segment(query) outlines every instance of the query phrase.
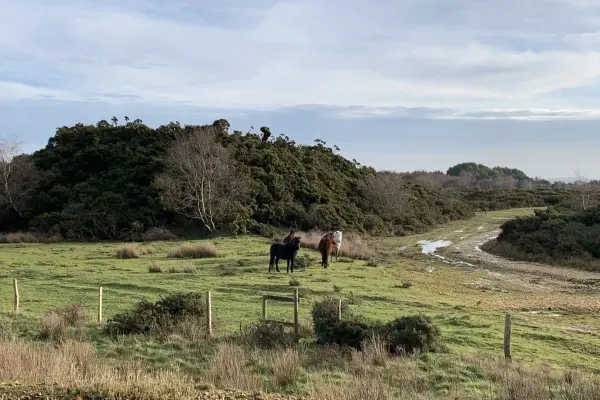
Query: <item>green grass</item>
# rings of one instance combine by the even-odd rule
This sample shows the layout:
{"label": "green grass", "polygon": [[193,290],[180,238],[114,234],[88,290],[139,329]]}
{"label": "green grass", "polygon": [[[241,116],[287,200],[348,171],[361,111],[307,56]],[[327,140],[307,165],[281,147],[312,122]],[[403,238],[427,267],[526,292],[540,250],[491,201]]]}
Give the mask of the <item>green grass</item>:
{"label": "green grass", "polygon": [[[587,333],[569,329],[578,325],[600,331],[599,309],[579,306],[597,297],[597,293],[583,290],[571,293],[538,292],[505,282],[494,283],[500,290],[483,290],[473,283],[490,277],[486,272],[471,268],[451,266],[420,254],[416,242],[423,239],[448,239],[453,241],[498,225],[509,217],[531,213],[530,208],[480,214],[471,220],[453,222],[426,234],[396,238],[364,238],[369,246],[382,254],[376,262],[341,259],[326,269],[319,267],[317,252],[301,248],[300,256],[306,255],[314,259],[309,269],[293,272],[301,295],[300,318],[303,323],[310,324],[311,303],[329,294],[349,299],[354,312],[371,318],[387,321],[405,314],[426,313],[441,327],[443,339],[451,354],[470,354],[481,351],[502,356],[504,314],[509,311],[513,316],[513,359],[527,362],[548,364],[552,368],[571,366],[592,370],[598,369],[597,359],[600,354],[600,339],[597,333]],[[21,332],[27,332],[28,321],[39,320],[47,311],[83,300],[89,313],[95,318],[98,287],[103,286],[104,319],[129,308],[140,299],[156,300],[161,294],[177,291],[211,291],[214,318],[219,322],[219,334],[235,333],[241,325],[258,321],[261,311],[261,295],[266,293],[293,294],[292,277],[284,272],[268,274],[268,252],[270,240],[251,236],[239,238],[224,238],[197,242],[214,244],[218,257],[193,260],[168,259],[169,252],[180,246],[182,242],[159,242],[138,245],[141,256],[135,259],[117,259],[115,253],[122,243],[86,244],[5,244],[0,246],[0,308],[5,320],[19,326]],[[101,352],[116,358],[137,358],[157,366],[179,365],[192,372],[202,368],[197,362],[205,357],[208,343],[195,345],[192,349],[179,343],[132,337],[112,340],[93,328],[87,335]],[[522,313],[518,308],[526,309],[529,300],[539,304],[557,297],[564,299],[560,317]],[[271,302],[268,311],[273,318],[292,319],[292,304]],[[9,319],[13,304],[12,281],[15,277],[19,282],[22,317]],[[168,273],[169,268],[183,269],[191,265],[197,267],[196,274]],[[148,273],[150,263],[161,266],[163,273]],[[144,247],[151,247],[154,252],[143,252]],[[411,282],[411,287],[402,287],[404,282]],[[427,272],[430,266],[436,267],[434,272]],[[409,246],[407,250],[400,251],[401,246]],[[439,361],[447,356],[436,356]],[[470,374],[466,369],[459,374]]]}

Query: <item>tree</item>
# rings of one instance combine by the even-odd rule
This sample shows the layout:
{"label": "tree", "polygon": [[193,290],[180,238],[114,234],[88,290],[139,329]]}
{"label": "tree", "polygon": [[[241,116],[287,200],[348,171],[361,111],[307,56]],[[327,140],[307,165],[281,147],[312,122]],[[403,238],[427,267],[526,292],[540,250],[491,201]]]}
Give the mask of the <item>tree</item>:
{"label": "tree", "polygon": [[209,232],[216,232],[222,224],[233,219],[243,206],[244,200],[248,200],[249,186],[247,178],[236,170],[231,152],[217,141],[217,136],[223,131],[217,126],[205,126],[196,128],[190,133],[178,133],[173,143],[168,150],[165,165],[165,171],[156,178],[155,184],[161,191],[161,201],[167,209],[189,218],[199,220]]}
{"label": "tree", "polygon": [[384,219],[390,221],[400,216],[405,210],[407,206],[407,196],[409,196],[405,183],[400,174],[388,172],[378,172],[368,177],[365,181],[363,190],[364,196],[367,201],[370,208]]}
{"label": "tree", "polygon": [[39,175],[30,156],[22,154],[22,143],[17,140],[15,136],[0,139],[0,204],[15,211],[22,218],[29,198],[29,194],[35,189],[39,181]]}
{"label": "tree", "polygon": [[598,189],[595,184],[594,186],[585,176],[583,176],[579,168],[577,168],[575,172],[576,180],[573,185],[574,187],[574,197],[573,201],[577,209],[585,210],[592,206],[596,205],[598,201],[597,193]]}

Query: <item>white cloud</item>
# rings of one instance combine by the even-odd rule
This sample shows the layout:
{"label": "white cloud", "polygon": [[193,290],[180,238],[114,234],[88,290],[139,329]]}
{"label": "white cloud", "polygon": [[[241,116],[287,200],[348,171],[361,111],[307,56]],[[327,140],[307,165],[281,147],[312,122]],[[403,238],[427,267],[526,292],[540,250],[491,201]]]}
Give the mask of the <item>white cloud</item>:
{"label": "white cloud", "polygon": [[[578,91],[600,84],[600,4],[585,0],[488,1],[470,0],[405,0],[396,2],[344,1],[282,1],[262,0],[249,4],[240,0],[194,2],[179,0],[167,4],[153,0],[134,0],[130,2],[78,0],[53,2],[0,0],[0,102],[42,97],[73,101],[140,102],[162,105],[186,104],[198,107],[263,108],[309,104],[336,106],[362,106],[366,109],[344,111],[340,116],[355,117],[359,114],[415,113],[406,109],[431,108],[418,114],[435,118],[480,118],[567,119],[598,118],[600,111],[578,97]],[[567,95],[555,95],[562,90],[573,90]]]}

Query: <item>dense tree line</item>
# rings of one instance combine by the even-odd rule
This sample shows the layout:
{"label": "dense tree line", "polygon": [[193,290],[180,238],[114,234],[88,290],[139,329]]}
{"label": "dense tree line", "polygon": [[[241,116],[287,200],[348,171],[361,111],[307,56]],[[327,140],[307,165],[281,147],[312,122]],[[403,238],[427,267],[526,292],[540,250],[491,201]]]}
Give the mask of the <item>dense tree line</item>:
{"label": "dense tree line", "polygon": [[[227,231],[231,233],[261,232],[272,226],[307,230],[312,228],[354,230],[381,233],[403,234],[425,230],[437,224],[470,216],[474,211],[519,206],[540,206],[552,204],[566,196],[566,190],[509,190],[486,186],[484,190],[476,185],[462,185],[451,173],[402,173],[380,172],[339,155],[337,147],[330,148],[318,138],[313,145],[299,145],[285,135],[273,137],[268,127],[260,127],[260,133],[230,132],[227,120],[217,120],[212,125],[194,126],[172,123],[153,129],[137,120],[121,124],[114,118],[94,125],[79,124],[59,128],[44,148],[29,155],[19,154],[14,144],[3,143],[0,158],[0,231],[32,230],[42,234],[58,234],[74,240],[105,239],[135,239],[151,227],[167,227],[182,233],[197,229],[205,233]],[[519,175],[519,171],[498,169],[496,177]],[[485,176],[472,179],[490,179]]]}

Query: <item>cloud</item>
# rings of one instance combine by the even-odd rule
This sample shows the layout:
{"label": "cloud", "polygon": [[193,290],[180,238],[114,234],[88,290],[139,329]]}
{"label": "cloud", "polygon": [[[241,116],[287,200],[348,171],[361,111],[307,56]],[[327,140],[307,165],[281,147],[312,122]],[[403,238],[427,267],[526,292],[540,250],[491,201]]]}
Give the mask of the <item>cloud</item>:
{"label": "cloud", "polygon": [[344,111],[339,115],[384,114],[391,111],[436,118],[597,118],[600,107],[595,108],[579,93],[600,83],[599,28],[600,5],[594,1],[538,0],[534,1],[508,0],[500,2],[473,0],[403,0],[398,2],[357,0],[350,6],[341,0],[322,2],[314,0],[261,0],[250,3],[239,0],[193,2],[182,0],[166,3],[155,0],[132,0],[127,2],[79,0],[47,2],[39,0],[0,0],[0,102],[29,99],[54,99],[60,101],[126,104],[133,102],[172,107],[221,107],[233,109],[265,110],[307,104],[317,104],[329,107],[360,107],[364,110]]}

